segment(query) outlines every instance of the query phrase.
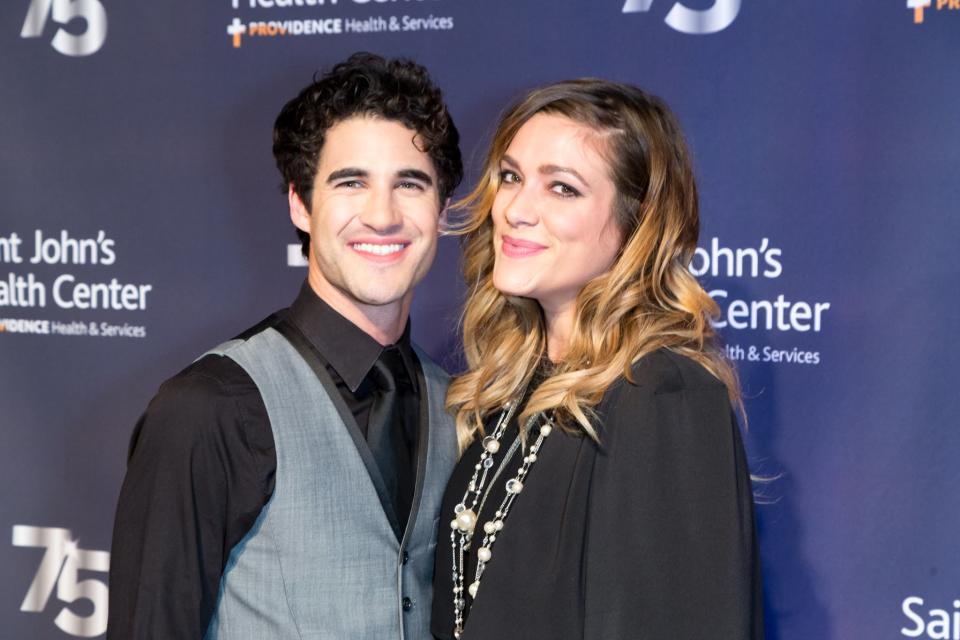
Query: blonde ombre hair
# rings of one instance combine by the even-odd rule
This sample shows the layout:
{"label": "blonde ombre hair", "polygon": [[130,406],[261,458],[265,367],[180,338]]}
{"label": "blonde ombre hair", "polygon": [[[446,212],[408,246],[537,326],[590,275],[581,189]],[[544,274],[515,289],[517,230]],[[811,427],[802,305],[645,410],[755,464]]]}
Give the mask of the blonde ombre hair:
{"label": "blonde ombre hair", "polygon": [[734,371],[720,351],[710,320],[718,315],[718,307],[688,270],[699,235],[698,198],[689,153],[676,119],[662,101],[632,86],[594,79],[578,79],[535,89],[508,110],[499,122],[478,185],[457,205],[468,213],[459,230],[464,236],[463,273],[469,290],[463,318],[463,344],[469,371],[455,378],[448,391],[446,404],[455,414],[461,452],[483,428],[483,420],[522,394],[547,352],[546,329],[542,309],[536,300],[504,295],[493,286],[492,276],[495,257],[491,208],[500,184],[501,160],[519,129],[536,113],[561,115],[600,133],[601,149],[617,192],[614,215],[624,240],[611,269],[587,282],[576,298],[576,314],[566,353],[531,395],[519,418],[521,424],[539,412],[553,413],[556,423],[569,430],[580,430],[597,440],[593,409],[620,375],[629,378],[632,364],[645,355],[664,347],[698,362],[726,385],[732,403],[740,408],[739,389]]}

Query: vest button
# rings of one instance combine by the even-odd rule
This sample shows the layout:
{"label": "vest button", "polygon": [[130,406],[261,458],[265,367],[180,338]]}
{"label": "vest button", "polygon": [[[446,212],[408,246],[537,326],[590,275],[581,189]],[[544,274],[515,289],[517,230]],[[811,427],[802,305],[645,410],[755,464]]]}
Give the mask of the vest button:
{"label": "vest button", "polygon": [[402,554],[401,559],[401,564],[406,565],[409,559],[409,555],[405,550]]}
{"label": "vest button", "polygon": [[413,609],[414,605],[413,601],[408,597],[404,597],[402,600],[402,607],[405,612],[409,612]]}

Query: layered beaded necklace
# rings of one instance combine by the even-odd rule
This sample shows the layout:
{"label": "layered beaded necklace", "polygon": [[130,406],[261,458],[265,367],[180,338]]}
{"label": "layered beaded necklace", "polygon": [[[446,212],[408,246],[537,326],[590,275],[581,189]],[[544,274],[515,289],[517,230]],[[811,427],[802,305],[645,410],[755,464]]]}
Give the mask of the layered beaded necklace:
{"label": "layered beaded necklace", "polygon": [[[465,558],[466,552],[470,549],[479,515],[492,488],[522,443],[523,434],[528,434],[535,423],[544,417],[542,413],[531,417],[501,460],[495,472],[491,472],[494,465],[494,456],[499,452],[502,438],[519,403],[511,402],[505,406],[492,433],[482,440],[482,453],[463,497],[454,509],[454,518],[451,522],[451,545],[453,557],[453,594],[455,626],[454,637],[459,640],[463,634],[464,612],[466,603],[464,591],[466,569]],[[517,496],[523,490],[523,482],[537,458],[537,454],[553,428],[552,420],[546,419],[539,429],[536,439],[527,452],[517,473],[505,483],[506,495],[492,518],[483,524],[484,537],[477,551],[477,564],[474,579],[465,590],[471,598],[476,598],[484,568],[491,561],[493,545]]]}

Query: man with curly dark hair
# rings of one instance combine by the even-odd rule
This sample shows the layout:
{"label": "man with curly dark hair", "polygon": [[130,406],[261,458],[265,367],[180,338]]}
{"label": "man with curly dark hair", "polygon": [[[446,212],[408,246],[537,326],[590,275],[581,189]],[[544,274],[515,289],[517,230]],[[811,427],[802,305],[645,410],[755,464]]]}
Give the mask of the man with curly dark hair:
{"label": "man with curly dark hair", "polygon": [[135,429],[115,523],[111,565],[108,639],[144,638],[428,638],[433,561],[441,494],[457,456],[456,433],[443,405],[448,376],[411,343],[408,318],[413,288],[430,268],[447,205],[463,174],[457,133],[440,93],[423,67],[411,62],[357,53],[309,85],[284,106],[274,125],[273,150],[288,198],[290,214],[308,261],[308,277],[292,305],[211,351],[162,385]]}

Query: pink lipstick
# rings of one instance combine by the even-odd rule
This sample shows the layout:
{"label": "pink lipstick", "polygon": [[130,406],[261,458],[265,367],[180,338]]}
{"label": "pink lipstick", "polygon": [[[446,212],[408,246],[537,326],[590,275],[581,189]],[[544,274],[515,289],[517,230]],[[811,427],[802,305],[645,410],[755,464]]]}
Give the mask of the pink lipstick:
{"label": "pink lipstick", "polygon": [[521,258],[530,257],[538,254],[548,247],[535,242],[515,238],[505,235],[502,238],[501,250],[504,255],[511,258]]}

